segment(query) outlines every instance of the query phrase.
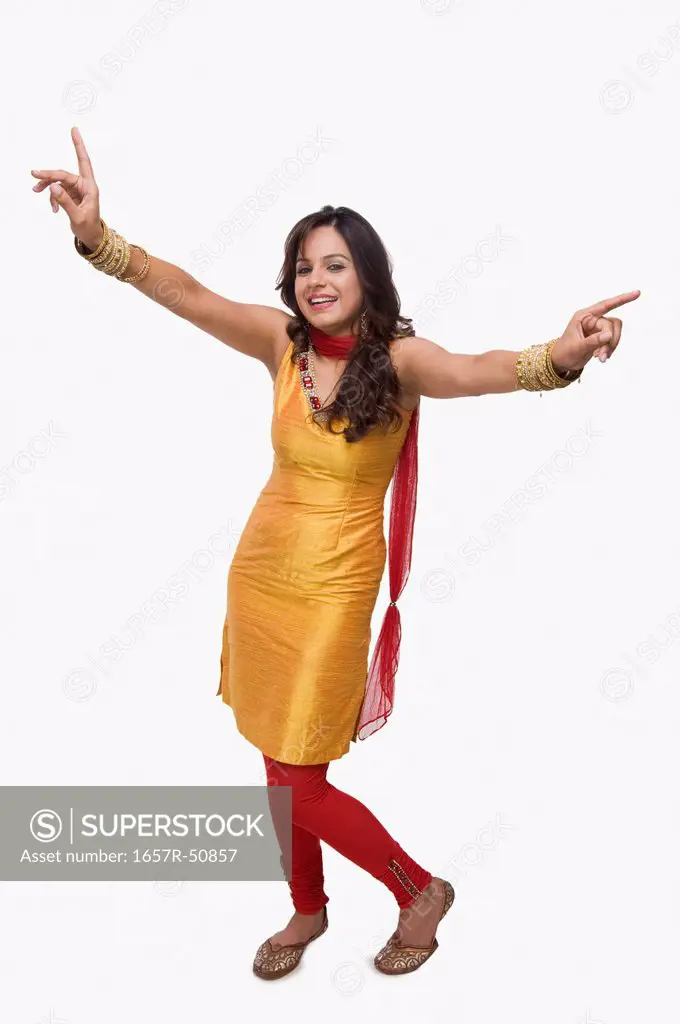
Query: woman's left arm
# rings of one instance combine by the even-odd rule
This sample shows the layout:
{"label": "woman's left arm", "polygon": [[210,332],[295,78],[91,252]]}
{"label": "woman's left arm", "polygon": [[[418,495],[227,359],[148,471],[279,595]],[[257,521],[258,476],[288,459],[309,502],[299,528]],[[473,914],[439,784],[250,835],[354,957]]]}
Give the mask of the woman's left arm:
{"label": "woman's left arm", "polygon": [[[401,338],[397,343],[399,379],[404,390],[410,394],[436,398],[449,398],[519,391],[516,366],[520,351],[493,350],[471,355],[454,353],[427,339],[416,336]],[[637,299],[641,293],[638,289],[594,304],[575,313],[561,337],[555,341],[552,351],[552,362],[557,375],[568,381],[595,355],[604,363],[617,347],[621,337],[622,320],[604,315],[619,306]]]}

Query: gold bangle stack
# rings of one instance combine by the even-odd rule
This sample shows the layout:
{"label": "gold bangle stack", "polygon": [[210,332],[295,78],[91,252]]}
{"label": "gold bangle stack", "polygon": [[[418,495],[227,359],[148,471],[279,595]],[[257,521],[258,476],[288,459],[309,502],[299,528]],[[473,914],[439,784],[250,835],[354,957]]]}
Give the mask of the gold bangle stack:
{"label": "gold bangle stack", "polygon": [[[144,279],[150,268],[150,257],[147,251],[140,246],[130,243],[121,235],[114,230],[108,227],[102,219],[101,224],[103,231],[102,241],[96,250],[89,252],[80,239],[74,237],[75,250],[95,268],[126,283],[134,284]],[[136,274],[128,278],[124,276],[128,266],[133,248],[141,252],[144,257],[143,265]]]}
{"label": "gold bangle stack", "polygon": [[529,391],[540,391],[564,388],[576,380],[580,380],[582,369],[575,371],[567,371],[568,377],[562,377],[558,375],[552,362],[552,350],[558,339],[554,339],[548,343],[532,345],[524,349],[517,358],[516,365],[517,387]]}

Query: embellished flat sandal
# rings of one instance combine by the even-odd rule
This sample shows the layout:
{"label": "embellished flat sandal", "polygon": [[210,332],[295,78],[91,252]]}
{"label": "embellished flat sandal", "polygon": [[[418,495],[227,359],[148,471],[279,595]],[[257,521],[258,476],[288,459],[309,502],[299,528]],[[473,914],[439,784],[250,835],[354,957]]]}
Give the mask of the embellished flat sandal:
{"label": "embellished flat sandal", "polygon": [[328,926],[328,918],[325,905],[322,923],[318,930],[307,940],[297,943],[285,945],[275,949],[268,938],[258,949],[253,962],[253,971],[259,977],[266,980],[270,980],[282,977],[293,971],[298,965],[305,949],[310,942],[319,937],[325,932]]}
{"label": "embellished flat sandal", "polygon": [[[397,929],[390,937],[384,947],[375,955],[374,962],[376,968],[384,974],[395,975],[410,973],[418,968],[429,959],[438,947],[438,942],[435,935],[430,946],[413,946],[403,945],[399,938]],[[453,887],[447,880],[442,880],[444,884],[444,903],[439,919],[439,923],[449,910],[454,902],[455,894]]]}

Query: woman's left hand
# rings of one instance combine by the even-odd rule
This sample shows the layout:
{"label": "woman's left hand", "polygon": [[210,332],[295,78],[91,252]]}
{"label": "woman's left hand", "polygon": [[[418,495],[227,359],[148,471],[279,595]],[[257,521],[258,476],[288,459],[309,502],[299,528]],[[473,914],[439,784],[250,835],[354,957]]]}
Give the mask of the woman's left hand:
{"label": "woman's left hand", "polygon": [[641,294],[640,290],[634,290],[596,303],[575,313],[561,337],[557,340],[552,350],[552,362],[557,372],[581,370],[595,355],[604,363],[616,348],[620,340],[622,329],[622,320],[604,315],[621,305],[635,300]]}

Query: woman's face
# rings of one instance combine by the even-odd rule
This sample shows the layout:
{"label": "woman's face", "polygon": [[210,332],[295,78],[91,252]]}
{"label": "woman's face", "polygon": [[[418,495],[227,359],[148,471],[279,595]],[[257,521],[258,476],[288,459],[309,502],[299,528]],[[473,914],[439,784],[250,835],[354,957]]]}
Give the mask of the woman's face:
{"label": "woman's face", "polygon": [[[360,282],[348,248],[341,234],[332,226],[320,226],[311,231],[298,255],[296,266],[295,293],[300,310],[310,323],[330,335],[358,334],[358,319],[362,311],[363,294]],[[317,306],[311,303],[311,298],[325,296],[333,300],[327,305]]]}

